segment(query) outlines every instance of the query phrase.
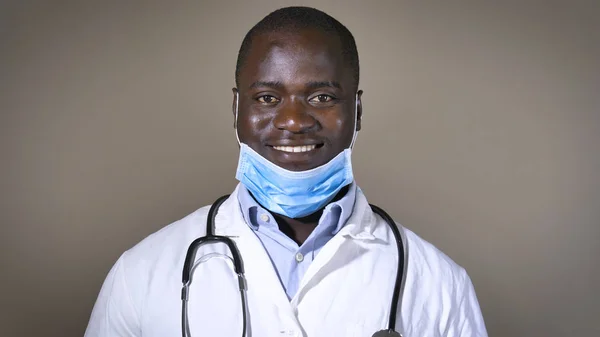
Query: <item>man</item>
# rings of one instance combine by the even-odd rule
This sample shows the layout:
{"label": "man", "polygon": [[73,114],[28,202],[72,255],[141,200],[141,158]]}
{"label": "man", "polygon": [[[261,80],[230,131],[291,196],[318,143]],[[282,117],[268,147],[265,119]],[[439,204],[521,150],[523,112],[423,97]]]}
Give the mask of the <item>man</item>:
{"label": "man", "polygon": [[[372,210],[353,178],[350,157],[356,134],[360,129],[362,110],[358,55],[353,36],[342,24],[321,11],[303,7],[289,7],[272,12],[248,32],[240,49],[236,70],[236,86],[233,90],[233,111],[241,150],[236,177],[241,183],[219,209],[214,222],[214,234],[231,238],[239,250],[245,271],[245,285],[241,299],[236,276],[228,259],[213,258],[232,255],[227,247],[219,243],[201,246],[196,257],[198,264],[193,268],[186,313],[181,302],[181,274],[188,247],[193,240],[206,235],[208,206],[150,236],[121,256],[108,275],[93,311],[86,337],[129,336],[177,336],[182,328],[182,312],[188,318],[190,336],[300,336],[369,336],[387,328],[398,260],[397,242],[389,225]],[[465,271],[437,249],[408,230],[398,226],[402,234],[406,254],[405,285],[396,317],[396,330],[406,336],[487,336],[472,284]]]}

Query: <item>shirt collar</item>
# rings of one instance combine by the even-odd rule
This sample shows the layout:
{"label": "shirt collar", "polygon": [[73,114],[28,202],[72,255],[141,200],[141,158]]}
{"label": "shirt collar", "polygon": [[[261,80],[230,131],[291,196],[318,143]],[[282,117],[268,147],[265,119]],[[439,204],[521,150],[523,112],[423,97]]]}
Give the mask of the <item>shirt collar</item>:
{"label": "shirt collar", "polygon": [[[331,228],[334,236],[343,227],[352,214],[356,198],[356,191],[357,187],[355,182],[352,182],[349,187],[347,193],[340,199],[327,205],[324,209],[319,221],[318,227],[326,226]],[[257,230],[260,223],[265,223],[259,220],[259,215],[270,213],[260,205],[256,201],[244,185],[240,183],[238,187],[238,199],[240,207],[244,220],[252,229]],[[274,221],[268,224],[276,226]]]}

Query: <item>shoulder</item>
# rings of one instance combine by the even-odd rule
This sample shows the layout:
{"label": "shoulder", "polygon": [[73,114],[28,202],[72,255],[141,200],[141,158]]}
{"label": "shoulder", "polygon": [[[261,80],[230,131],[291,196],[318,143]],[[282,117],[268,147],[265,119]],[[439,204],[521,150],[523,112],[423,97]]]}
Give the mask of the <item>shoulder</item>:
{"label": "shoulder", "polygon": [[193,240],[206,234],[205,226],[209,206],[205,206],[149,235],[131,248],[123,253],[120,258],[122,277],[127,287],[133,305],[142,313],[149,302],[156,298],[158,289],[165,291],[179,286],[181,281],[181,269],[188,247]]}
{"label": "shoulder", "polygon": [[[128,250],[124,252],[112,267],[104,282],[97,299],[85,333],[85,337],[138,335],[143,325],[144,304],[148,299],[152,289],[160,288],[165,289],[164,285],[177,284],[178,279],[174,278],[179,272],[181,264],[180,260],[185,254],[188,241],[193,240],[194,235],[201,235],[205,227],[207,207],[203,207],[182,219],[175,222],[150,235]],[[169,276],[173,279],[163,279]]]}
{"label": "shoulder", "polygon": [[472,282],[466,270],[447,255],[433,245],[409,230],[404,228],[408,249],[408,269],[402,306],[404,310],[419,309],[412,318],[422,323],[420,326],[409,320],[404,321],[405,326],[417,331],[424,326],[430,325],[430,329],[436,330],[445,336],[474,336],[483,337],[487,336],[485,325]]}
{"label": "shoulder", "polygon": [[431,243],[421,237],[409,229],[402,227],[406,237],[410,258],[416,262],[421,262],[417,264],[422,268],[419,269],[428,269],[454,273],[464,273],[464,269],[451,258]]}
{"label": "shoulder", "polygon": [[191,242],[196,238],[205,234],[205,227],[208,210],[210,206],[204,206],[183,218],[172,223],[149,235],[131,248],[124,252],[121,259],[123,259],[126,267],[133,267],[139,264],[152,264],[166,255],[176,254],[186,249],[188,241]]}
{"label": "shoulder", "polygon": [[[181,219],[174,222],[151,234],[123,253],[118,261],[121,265],[122,278],[127,285],[135,307],[142,307],[149,292],[155,285],[167,282],[179,281],[179,279],[170,279],[180,274],[180,267],[183,263],[188,245],[196,238],[205,234],[206,217],[209,206],[201,208]],[[169,280],[163,279],[168,276]]]}
{"label": "shoulder", "polygon": [[409,229],[403,227],[406,239],[408,258],[408,271],[410,275],[420,282],[425,282],[425,284],[434,284],[443,289],[447,287],[451,289],[464,283],[468,277],[464,268],[443,252],[431,243],[422,238]]}
{"label": "shoulder", "polygon": [[[121,257],[125,270],[130,270],[133,277],[139,278],[142,275],[150,273],[155,274],[159,271],[169,272],[171,268],[175,265],[179,268],[181,266],[191,242],[198,238],[206,235],[207,216],[212,205],[207,205],[200,208],[181,219],[174,222],[151,234],[142,240],[124,253]],[[235,211],[235,207],[237,204],[237,188],[231,195],[230,200],[225,201],[217,214],[229,214]],[[180,274],[179,270],[176,274]]]}
{"label": "shoulder", "polygon": [[[409,229],[396,222],[395,223],[403,237],[405,258],[406,262],[406,283],[407,287],[411,285],[411,281],[417,282],[424,281],[434,283],[439,287],[443,285],[447,285],[451,287],[457,283],[464,282],[466,275],[465,270],[444,253],[432,244],[419,236]],[[384,218],[377,214],[378,212],[374,211],[372,205],[368,203],[367,199],[359,187],[357,191],[354,210],[349,222],[359,222],[364,226],[368,227],[372,226],[373,233],[386,238],[390,236],[392,232],[389,228]]]}

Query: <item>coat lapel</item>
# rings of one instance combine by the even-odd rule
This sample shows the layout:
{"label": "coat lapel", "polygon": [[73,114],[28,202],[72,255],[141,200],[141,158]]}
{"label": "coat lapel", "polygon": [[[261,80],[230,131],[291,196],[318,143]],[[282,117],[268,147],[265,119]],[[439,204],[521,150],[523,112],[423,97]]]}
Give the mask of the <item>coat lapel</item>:
{"label": "coat lapel", "polygon": [[292,301],[293,306],[297,306],[301,300],[303,295],[318,283],[312,281],[320,279],[320,274],[329,272],[331,268],[337,268],[331,264],[337,254],[343,254],[343,264],[347,264],[353,259],[360,257],[360,253],[357,243],[360,241],[375,241],[382,238],[375,236],[375,227],[377,224],[375,217],[364,195],[360,189],[357,189],[356,200],[352,214],[345,225],[321,250],[313,262],[309,267],[301,282],[298,290]]}

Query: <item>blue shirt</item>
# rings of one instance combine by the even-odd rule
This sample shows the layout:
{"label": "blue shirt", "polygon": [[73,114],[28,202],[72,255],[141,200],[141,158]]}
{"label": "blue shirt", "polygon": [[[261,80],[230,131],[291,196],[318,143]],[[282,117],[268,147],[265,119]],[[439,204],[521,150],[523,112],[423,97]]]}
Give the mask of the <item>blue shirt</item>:
{"label": "blue shirt", "polygon": [[304,243],[300,246],[280,230],[276,221],[272,214],[257,203],[246,188],[241,184],[238,193],[238,198],[243,216],[246,222],[253,230],[262,243],[270,258],[289,299],[293,298],[297,291],[303,276],[314,259],[323,246],[343,227],[353,211],[356,193],[356,184],[352,183],[347,192],[341,199],[326,206],[320,218],[317,226]]}

